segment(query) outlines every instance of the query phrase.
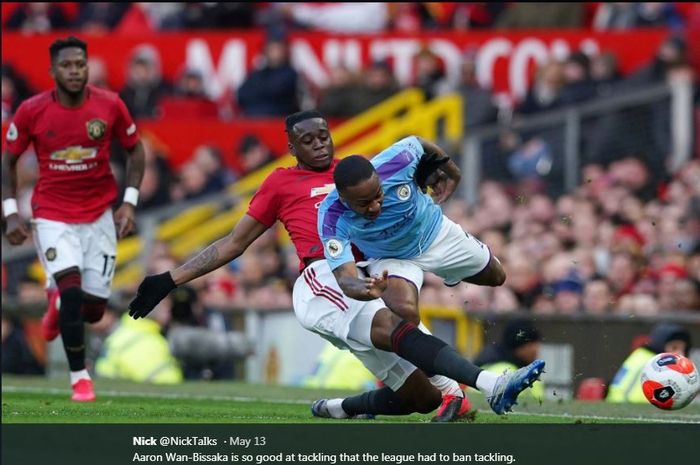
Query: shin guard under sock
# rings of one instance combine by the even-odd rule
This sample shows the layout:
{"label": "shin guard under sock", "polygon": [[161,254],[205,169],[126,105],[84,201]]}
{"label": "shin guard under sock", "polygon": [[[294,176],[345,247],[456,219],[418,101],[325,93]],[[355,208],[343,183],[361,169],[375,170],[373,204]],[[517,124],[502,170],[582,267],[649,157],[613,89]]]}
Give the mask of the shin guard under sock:
{"label": "shin guard under sock", "polygon": [[400,356],[425,372],[439,374],[447,377],[472,387],[476,387],[476,380],[482,369],[465,359],[454,349],[436,337],[423,333],[414,325],[404,320],[394,330],[391,336],[392,350]]}

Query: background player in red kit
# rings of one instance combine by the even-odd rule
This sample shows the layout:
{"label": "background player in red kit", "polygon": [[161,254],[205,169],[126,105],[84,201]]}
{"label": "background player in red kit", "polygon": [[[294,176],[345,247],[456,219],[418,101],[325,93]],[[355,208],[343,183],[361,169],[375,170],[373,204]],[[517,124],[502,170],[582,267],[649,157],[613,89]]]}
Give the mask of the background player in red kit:
{"label": "background player in red kit", "polygon": [[[456,382],[442,376],[433,376],[430,382],[423,372],[394,353],[375,349],[370,343],[353,340],[351,336],[357,323],[354,319],[368,306],[375,310],[386,307],[380,298],[367,302],[350,299],[343,295],[326,263],[316,224],[318,206],[328,193],[334,189],[333,170],[338,161],[334,159],[333,143],[326,121],[317,111],[307,111],[291,115],[285,120],[290,152],[297,158],[297,167],[276,169],[263,183],[251,201],[248,211],[229,235],[215,242],[177,269],[158,275],[146,277],[139,287],[137,296],[130,305],[130,315],[136,318],[145,316],[174,288],[216,269],[241,255],[253,242],[279,219],[288,231],[295,246],[303,272],[295,284],[293,295],[295,313],[301,324],[337,345],[351,350],[388,387],[344,400],[350,413],[337,406],[335,414],[346,417],[363,414],[405,414],[416,412],[428,413],[439,406],[442,398],[441,392],[430,383],[464,395]],[[468,398],[461,398],[465,408],[441,409],[437,421],[451,421],[467,412],[469,405]],[[362,321],[368,332],[370,321]]]}
{"label": "background player in red kit", "polygon": [[[91,401],[95,399],[93,387],[85,366],[84,321],[95,322],[101,320],[110,292],[116,257],[116,239],[131,233],[135,224],[135,207],[138,201],[138,192],[144,172],[144,150],[126,106],[115,93],[87,85],[87,43],[73,37],[56,40],[49,48],[51,63],[50,71],[55,83],[55,89],[41,93],[23,102],[18,109],[6,134],[6,146],[2,159],[3,191],[3,211],[7,224],[6,234],[11,244],[20,245],[28,236],[28,232],[18,214],[16,195],[18,158],[32,142],[39,164],[39,178],[32,197],[32,228],[37,251],[49,280],[54,282],[60,296],[60,313],[52,303],[42,322],[45,338],[52,341],[60,332],[68,360],[73,391],[72,399],[76,401]],[[117,196],[118,189],[109,165],[110,145],[115,137],[127,151],[126,188],[123,202],[113,215],[111,207]]]}

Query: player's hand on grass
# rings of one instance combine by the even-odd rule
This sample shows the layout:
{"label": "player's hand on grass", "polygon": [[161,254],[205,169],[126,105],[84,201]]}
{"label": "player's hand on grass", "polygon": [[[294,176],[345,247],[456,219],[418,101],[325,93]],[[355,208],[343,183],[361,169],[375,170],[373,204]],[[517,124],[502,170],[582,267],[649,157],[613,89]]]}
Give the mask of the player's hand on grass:
{"label": "player's hand on grass", "polygon": [[114,215],[114,220],[117,227],[118,238],[121,239],[133,231],[135,227],[135,207],[131,204],[125,201],[117,210]]}
{"label": "player's hand on grass", "polygon": [[171,291],[177,287],[168,271],[158,275],[147,276],[140,284],[136,296],[129,305],[129,315],[135,319],[144,317],[154,309],[169,293]]}
{"label": "player's hand on grass", "polygon": [[29,234],[26,227],[20,218],[18,214],[14,214],[10,215],[6,218],[6,235],[11,245],[21,245],[27,238]]}
{"label": "player's hand on grass", "polygon": [[388,270],[384,270],[382,276],[374,276],[365,278],[365,282],[367,295],[373,298],[379,298],[386,288],[388,281]]}

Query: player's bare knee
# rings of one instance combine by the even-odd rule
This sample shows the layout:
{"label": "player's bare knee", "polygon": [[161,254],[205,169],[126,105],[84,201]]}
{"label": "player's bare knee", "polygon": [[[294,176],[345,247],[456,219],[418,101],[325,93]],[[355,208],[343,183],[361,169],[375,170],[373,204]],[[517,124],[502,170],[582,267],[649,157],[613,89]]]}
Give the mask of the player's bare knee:
{"label": "player's bare knee", "polygon": [[494,280],[492,286],[496,287],[504,284],[506,280],[506,275],[504,270],[500,265],[495,268],[494,273]]}
{"label": "player's bare knee", "polygon": [[391,337],[394,330],[400,323],[401,319],[390,310],[387,308],[383,308],[377,311],[372,321],[371,332],[370,336],[372,344],[377,348],[383,350],[392,351],[392,346]]}

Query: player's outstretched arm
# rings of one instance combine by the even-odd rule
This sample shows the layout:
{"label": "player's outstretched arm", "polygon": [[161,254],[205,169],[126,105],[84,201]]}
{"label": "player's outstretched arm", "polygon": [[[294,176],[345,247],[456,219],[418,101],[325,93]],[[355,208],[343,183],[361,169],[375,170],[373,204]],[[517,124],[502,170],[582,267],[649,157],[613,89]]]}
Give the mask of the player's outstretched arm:
{"label": "player's outstretched arm", "polygon": [[341,289],[346,296],[356,300],[366,301],[378,299],[387,287],[388,271],[385,270],[384,274],[380,277],[375,276],[362,279],[358,278],[357,269],[354,262],[348,262],[333,270],[334,275]]}
{"label": "player's outstretched arm", "polygon": [[13,245],[19,245],[23,243],[28,236],[28,231],[18,214],[16,198],[17,178],[17,162],[19,158],[6,152],[2,154],[2,187],[3,213],[6,219],[6,229],[5,233],[9,241]]}
{"label": "player's outstretched arm", "polygon": [[235,227],[232,232],[207,247],[198,254],[176,269],[160,274],[146,277],[139,286],[136,297],[129,305],[129,315],[136,319],[146,316],[152,309],[176,287],[208,273],[238,257],[247,249],[246,248],[269,228],[248,215],[244,215]]}
{"label": "player's outstretched arm", "polygon": [[[140,139],[131,150],[128,150],[128,155],[126,165],[126,182],[127,190],[134,189],[137,196],[145,171],[145,154],[144,147]],[[114,217],[117,228],[118,237],[123,238],[134,230],[135,224],[135,203],[138,197],[131,202],[126,193],[123,204],[116,211]]]}
{"label": "player's outstretched arm", "polygon": [[418,165],[416,172],[416,180],[419,186],[424,190],[428,187],[432,188],[434,201],[439,204],[444,203],[455,191],[461,179],[461,172],[458,166],[453,162],[442,148],[435,144],[419,137],[418,139],[425,153]]}

